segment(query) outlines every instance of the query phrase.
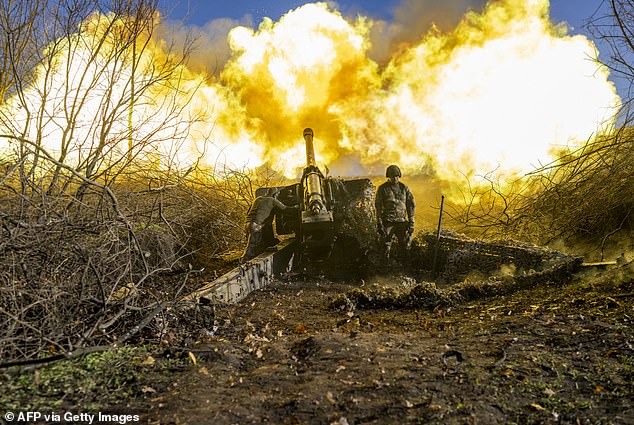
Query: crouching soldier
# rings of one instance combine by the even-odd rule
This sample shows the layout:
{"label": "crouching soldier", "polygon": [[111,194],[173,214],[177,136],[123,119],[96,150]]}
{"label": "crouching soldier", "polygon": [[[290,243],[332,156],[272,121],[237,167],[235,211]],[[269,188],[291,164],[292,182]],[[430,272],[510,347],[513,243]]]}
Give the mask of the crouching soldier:
{"label": "crouching soldier", "polygon": [[377,190],[375,202],[376,213],[378,225],[378,231],[384,245],[384,260],[389,260],[391,255],[393,239],[396,235],[401,251],[408,251],[414,228],[415,200],[409,188],[403,183],[398,180],[403,176],[398,166],[394,165],[389,165],[386,170],[387,181],[379,186]]}
{"label": "crouching soldier", "polygon": [[267,247],[275,244],[276,240],[273,233],[272,223],[275,213],[276,208],[283,210],[289,208],[276,198],[279,193],[279,189],[274,188],[270,188],[267,194],[263,196],[256,197],[247,213],[245,225],[247,236],[247,246],[240,262],[248,261],[261,253]]}

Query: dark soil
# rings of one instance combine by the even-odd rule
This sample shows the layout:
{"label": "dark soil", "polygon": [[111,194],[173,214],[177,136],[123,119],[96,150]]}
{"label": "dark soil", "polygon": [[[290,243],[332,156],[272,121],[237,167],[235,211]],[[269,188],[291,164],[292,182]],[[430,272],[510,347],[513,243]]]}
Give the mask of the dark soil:
{"label": "dark soil", "polygon": [[412,289],[413,280],[394,275],[339,283],[320,277],[291,276],[249,296],[240,304],[216,307],[212,335],[191,347],[196,364],[170,372],[171,383],[145,398],[122,403],[117,410],[143,412],[142,421],[157,424],[369,424],[409,423],[460,424],[634,424],[634,268],[631,264],[610,270],[589,269],[564,284],[543,283],[535,287],[435,308],[414,308],[382,303],[382,309],[332,302],[346,292],[385,287],[393,292]]}

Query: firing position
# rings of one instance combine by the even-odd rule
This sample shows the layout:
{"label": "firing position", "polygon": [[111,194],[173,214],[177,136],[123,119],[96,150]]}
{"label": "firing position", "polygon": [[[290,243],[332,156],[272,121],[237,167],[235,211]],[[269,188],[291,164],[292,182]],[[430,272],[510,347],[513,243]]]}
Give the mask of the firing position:
{"label": "firing position", "polygon": [[275,209],[286,210],[287,206],[277,199],[280,190],[276,188],[269,188],[267,195],[256,197],[247,213],[245,226],[247,235],[247,245],[244,253],[241,259],[241,263],[247,261],[262,253],[266,247],[274,245],[276,242],[273,232],[272,223],[275,213]]}
{"label": "firing position", "polygon": [[403,183],[398,180],[402,177],[401,169],[396,165],[389,165],[386,170],[387,181],[378,187],[375,201],[378,229],[379,234],[384,244],[384,256],[385,260],[389,260],[391,255],[393,239],[396,236],[401,250],[406,251],[409,247],[414,228],[415,200],[409,188]]}

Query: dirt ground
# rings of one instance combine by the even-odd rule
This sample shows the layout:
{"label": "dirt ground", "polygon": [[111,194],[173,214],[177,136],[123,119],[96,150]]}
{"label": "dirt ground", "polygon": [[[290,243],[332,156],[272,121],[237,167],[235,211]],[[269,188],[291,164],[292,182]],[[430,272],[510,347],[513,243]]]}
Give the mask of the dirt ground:
{"label": "dirt ground", "polygon": [[157,424],[387,424],[391,423],[450,424],[634,424],[634,282],[632,265],[612,270],[588,269],[566,284],[547,284],[507,295],[481,299],[441,309],[384,308],[380,309],[332,308],[332,299],[353,289],[387,286],[404,291],[413,281],[398,274],[390,276],[369,276],[349,281],[333,281],[322,277],[290,276],[252,294],[239,304],[215,308],[213,335],[191,349],[197,365],[173,373],[171,383],[145,399],[119,408],[143,411],[142,422]]}

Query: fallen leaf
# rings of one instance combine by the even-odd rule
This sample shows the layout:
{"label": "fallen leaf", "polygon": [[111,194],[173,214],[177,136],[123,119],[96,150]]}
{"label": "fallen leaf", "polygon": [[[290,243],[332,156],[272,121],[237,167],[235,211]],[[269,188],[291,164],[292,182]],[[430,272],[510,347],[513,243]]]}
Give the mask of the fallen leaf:
{"label": "fallen leaf", "polygon": [[153,388],[148,386],[146,386],[142,388],[142,392],[145,393],[154,393],[157,391]]}
{"label": "fallen leaf", "polygon": [[138,292],[133,282],[129,282],[116,290],[112,293],[111,298],[112,300],[117,301],[123,300],[125,298],[135,296]]}
{"label": "fallen leaf", "polygon": [[189,351],[188,354],[190,359],[194,365],[197,365],[197,359],[193,352]]}
{"label": "fallen leaf", "polygon": [[546,409],[540,405],[536,403],[531,403],[531,405],[530,406],[539,411],[543,411]]}
{"label": "fallen leaf", "polygon": [[554,394],[555,396],[555,392],[552,389],[548,388],[547,387],[544,391],[544,394],[548,396],[549,397],[553,396]]}
{"label": "fallen leaf", "polygon": [[152,356],[148,355],[148,356],[141,364],[145,366],[151,366],[155,364],[155,360]]}
{"label": "fallen leaf", "polygon": [[341,371],[346,369],[346,367],[342,365],[341,365],[339,366],[338,366],[335,372],[335,373],[339,373]]}
{"label": "fallen leaf", "polygon": [[336,400],[335,400],[333,395],[332,392],[328,391],[326,395],[327,400],[332,404],[336,404]]}
{"label": "fallen leaf", "polygon": [[285,319],[285,317],[277,311],[275,309],[272,314],[272,317],[276,319],[284,321]]}
{"label": "fallen leaf", "polygon": [[209,375],[208,369],[205,367],[200,367],[198,370],[198,372],[204,375]]}
{"label": "fallen leaf", "polygon": [[248,334],[244,339],[243,342],[246,344],[251,344],[254,342],[270,342],[269,338],[257,336],[259,335]]}

